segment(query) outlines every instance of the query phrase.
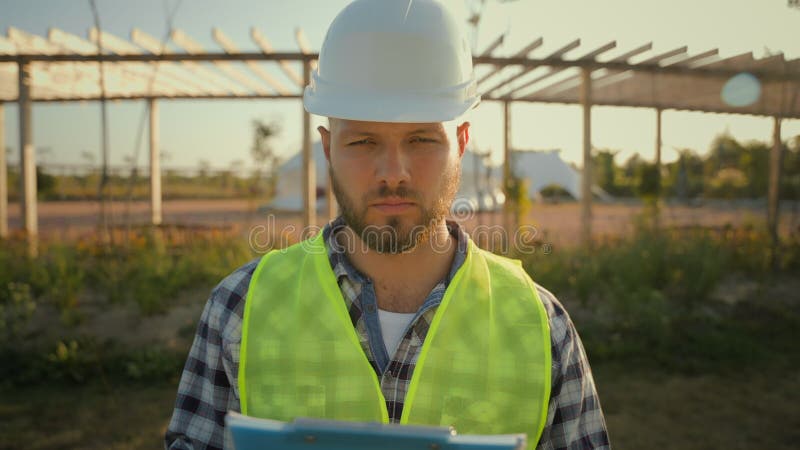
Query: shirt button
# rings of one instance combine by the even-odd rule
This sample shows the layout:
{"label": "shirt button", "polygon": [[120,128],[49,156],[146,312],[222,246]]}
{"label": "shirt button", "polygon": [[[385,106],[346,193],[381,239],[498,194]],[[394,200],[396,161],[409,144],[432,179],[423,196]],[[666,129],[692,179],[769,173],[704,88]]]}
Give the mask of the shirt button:
{"label": "shirt button", "polygon": [[370,303],[371,304],[367,304],[366,307],[367,312],[372,313],[374,313],[376,309],[376,308],[374,304]]}

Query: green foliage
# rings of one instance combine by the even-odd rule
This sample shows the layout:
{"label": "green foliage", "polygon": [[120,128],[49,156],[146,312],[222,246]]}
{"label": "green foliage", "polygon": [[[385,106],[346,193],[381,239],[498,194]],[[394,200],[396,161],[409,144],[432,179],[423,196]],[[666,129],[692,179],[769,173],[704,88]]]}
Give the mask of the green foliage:
{"label": "green foliage", "polygon": [[557,184],[549,184],[551,185],[544,186],[539,192],[542,198],[549,201],[558,201],[565,200],[574,201],[575,199],[565,188]]}
{"label": "green foliage", "polygon": [[81,299],[87,296],[99,297],[100,301],[133,303],[137,305],[142,314],[148,315],[166,312],[177,295],[184,290],[212,286],[235,268],[256,256],[244,239],[237,236],[218,236],[196,237],[187,242],[171,242],[169,237],[162,237],[157,233],[133,234],[128,241],[114,247],[107,247],[96,241],[79,241],[68,245],[42,241],[38,258],[28,258],[24,242],[6,241],[0,249],[0,332],[6,341],[19,334],[35,305],[49,304],[57,309],[64,324],[73,326],[82,320]]}
{"label": "green foliage", "polygon": [[516,224],[521,225],[525,220],[531,207],[528,188],[529,180],[518,177],[512,174],[507,183],[506,190],[506,204],[511,210]]}
{"label": "green foliage", "polygon": [[0,288],[0,347],[3,347],[16,344],[20,339],[22,333],[29,322],[36,308],[36,303],[33,298],[30,286],[25,283],[20,283],[11,281]]}
{"label": "green foliage", "polygon": [[651,199],[658,198],[661,191],[661,176],[659,168],[655,164],[647,163],[640,163],[636,169],[636,192],[641,198]]}
{"label": "green foliage", "polygon": [[49,348],[23,346],[11,348],[0,348],[0,358],[15,370],[8,373],[0,382],[0,388],[14,386],[29,386],[48,383],[84,384],[100,379],[104,381],[142,381],[146,382],[174,380],[179,376],[186,357],[184,353],[157,347],[143,349],[126,347],[112,341],[100,342],[90,338],[81,338],[59,341]]}
{"label": "green foliage", "polygon": [[[278,122],[266,123],[259,120],[253,120],[252,124],[253,128],[253,143],[251,147],[251,156],[255,164],[255,170],[251,182],[251,194],[255,195],[260,194],[264,191],[271,196],[274,191],[277,180],[277,172],[279,159],[275,153],[273,141],[281,133],[281,127]],[[265,168],[267,171],[267,185],[262,187],[262,172]]]}
{"label": "green foliage", "polygon": [[[595,358],[616,360],[642,358],[654,363],[691,371],[705,367],[709,364],[739,362],[743,354],[765,355],[760,343],[770,338],[769,326],[757,318],[744,323],[736,310],[720,303],[712,296],[724,278],[741,274],[765,280],[777,274],[769,272],[768,247],[769,237],[765,231],[752,228],[736,229],[729,227],[717,230],[694,228],[656,232],[641,225],[634,235],[626,239],[612,239],[597,243],[593,248],[557,249],[549,254],[537,253],[523,257],[523,265],[535,280],[563,297],[579,300],[581,316],[576,320],[589,353]],[[787,274],[799,268],[800,238],[796,236],[783,244],[782,268]],[[781,330],[789,322],[800,325],[797,312],[789,314],[784,313],[775,323]],[[759,311],[770,306],[754,300],[747,307]]]}
{"label": "green foliage", "polygon": [[149,315],[167,312],[175,296],[185,289],[213,285],[237,267],[252,258],[253,254],[244,240],[240,238],[200,238],[188,245],[177,246],[168,243],[157,234],[152,233],[133,238],[124,246],[95,256],[87,261],[91,285],[107,295],[111,302],[134,302],[143,314]]}
{"label": "green foliage", "polygon": [[600,188],[612,195],[618,195],[617,176],[617,171],[614,160],[617,152],[609,150],[597,150],[593,156],[593,179]]}
{"label": "green foliage", "polygon": [[51,195],[55,190],[57,184],[57,180],[54,176],[47,173],[38,165],[36,168],[36,178],[37,192],[40,197],[45,198]]}

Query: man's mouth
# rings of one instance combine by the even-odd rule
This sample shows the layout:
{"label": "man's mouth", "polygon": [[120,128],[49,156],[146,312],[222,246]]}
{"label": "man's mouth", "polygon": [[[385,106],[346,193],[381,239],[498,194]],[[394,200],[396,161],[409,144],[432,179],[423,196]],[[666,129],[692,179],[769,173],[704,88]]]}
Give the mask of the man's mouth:
{"label": "man's mouth", "polygon": [[381,199],[370,204],[370,207],[387,214],[394,214],[404,212],[415,206],[415,202],[402,198],[384,198],[386,199]]}

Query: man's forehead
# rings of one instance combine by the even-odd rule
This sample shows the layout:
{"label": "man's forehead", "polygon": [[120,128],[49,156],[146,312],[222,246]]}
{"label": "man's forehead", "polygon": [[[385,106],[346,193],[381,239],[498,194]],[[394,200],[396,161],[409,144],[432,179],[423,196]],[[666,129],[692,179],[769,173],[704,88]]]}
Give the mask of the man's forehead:
{"label": "man's forehead", "polygon": [[335,118],[330,118],[329,121],[332,131],[349,134],[352,133],[375,134],[386,133],[402,133],[421,132],[442,133],[446,131],[445,123],[434,122],[430,123],[401,123],[381,122],[359,121]]}

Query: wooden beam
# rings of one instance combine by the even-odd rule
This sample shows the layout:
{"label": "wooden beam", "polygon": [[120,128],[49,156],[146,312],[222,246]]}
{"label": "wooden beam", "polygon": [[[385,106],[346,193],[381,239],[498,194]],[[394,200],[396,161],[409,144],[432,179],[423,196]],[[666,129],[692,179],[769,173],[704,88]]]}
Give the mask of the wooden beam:
{"label": "wooden beam", "polygon": [[[139,90],[150,90],[148,86],[158,65],[143,63],[116,63],[105,66],[105,78],[107,93],[123,94]],[[68,64],[72,77],[64,77],[64,82],[59,84],[68,85],[76,95],[91,93],[96,91],[99,83],[99,64],[65,63],[60,64]],[[48,32],[48,41],[62,52],[84,55],[93,55],[98,53],[97,42],[91,42],[80,37],[52,27]],[[156,79],[154,86],[159,94],[168,96],[175,92],[186,93],[185,89],[176,84],[171,84],[164,80]],[[119,54],[128,54],[125,48],[119,53],[120,46],[115,43],[121,39],[102,32],[103,46],[104,50],[110,50]]]}
{"label": "wooden beam", "polygon": [[663,185],[661,177],[662,161],[662,110],[660,107],[656,109],[656,128],[655,151],[655,168],[657,179],[657,192],[655,200],[654,223],[655,229],[659,229],[661,224],[660,221],[660,203],[662,194],[661,189],[662,185]]}
{"label": "wooden beam", "polygon": [[[184,61],[178,66],[192,74],[188,78],[200,80],[212,85],[214,90],[220,89],[226,92],[236,95],[244,95],[247,91],[242,86],[201,65],[195,61]],[[162,58],[166,58],[170,56],[187,56],[183,54],[177,54],[167,47],[161,45],[157,39],[140,31],[138,34],[133,36],[137,44],[143,47]]]}
{"label": "wooden beam", "polygon": [[506,234],[509,236],[515,231],[512,228],[512,203],[517,199],[512,199],[509,189],[512,175],[511,162],[511,128],[510,101],[503,101],[503,124],[504,128],[503,141],[503,150],[504,154],[503,167],[503,189],[505,197],[503,220],[503,226]]}
{"label": "wooden beam", "polygon": [[327,216],[329,221],[335,219],[337,215],[338,211],[338,205],[333,190],[332,180],[329,174],[327,177],[326,201],[327,207]]}
{"label": "wooden beam", "polygon": [[[251,27],[251,38],[265,54],[270,54],[274,53],[273,47],[269,41],[256,27]],[[302,89],[304,88],[302,76],[299,75],[294,69],[289,61],[285,60],[279,60],[278,63],[284,72],[296,85]]]}
{"label": "wooden beam", "polygon": [[[220,88],[185,69],[176,63],[161,61],[148,63],[148,70],[155,72],[169,79],[173,85],[178,84],[185,93],[176,95],[202,95],[208,93],[225,93],[229,91]],[[103,47],[108,49],[118,55],[141,55],[143,46],[134,44],[108,32],[99,30],[93,27],[89,31],[89,41],[96,42],[103,39]],[[144,44],[153,49],[149,51],[155,55],[161,55],[164,45],[158,42],[152,42],[145,39]],[[131,36],[140,32],[134,28],[131,32]]]}
{"label": "wooden beam", "polygon": [[151,225],[160,225],[162,222],[162,201],[161,182],[160,159],[159,136],[159,113],[158,104],[155,99],[148,100],[149,110],[149,133],[150,167],[150,198],[151,220]]}
{"label": "wooden beam", "polygon": [[8,237],[8,193],[7,186],[8,182],[7,167],[7,158],[5,142],[5,128],[4,103],[0,101],[0,239],[4,239]]}
{"label": "wooden beam", "polygon": [[0,54],[5,55],[16,55],[18,52],[15,44],[8,39],[0,35]]}
{"label": "wooden beam", "polygon": [[[254,61],[245,61],[248,67],[279,94],[288,94],[287,88],[279,81],[256,62]],[[234,42],[229,38],[218,28],[214,28],[212,31],[212,35],[216,42],[228,53],[238,53],[239,51]]]}
{"label": "wooden beam", "polygon": [[[295,36],[297,44],[300,49],[302,54],[307,55],[312,54],[311,47],[307,38],[302,28],[298,27],[295,30]],[[318,62],[314,59],[311,63],[311,70],[316,70]],[[308,83],[305,83],[304,86],[308,86]]]}
{"label": "wooden beam", "polygon": [[30,98],[31,78],[31,63],[21,62],[18,69],[19,109],[19,124],[21,188],[20,193],[24,229],[30,244],[29,251],[34,256],[38,253],[36,246],[38,235],[36,164],[35,151],[32,136],[32,103]]}
{"label": "wooden beam", "polygon": [[692,65],[695,67],[701,66],[705,62],[711,62],[711,59],[718,55],[718,49],[711,49],[711,50],[690,56],[686,58],[667,64],[664,66],[682,66],[684,67]]}
{"label": "wooden beam", "polygon": [[483,56],[491,56],[492,53],[504,43],[505,33],[499,36],[482,52],[478,55]]}
{"label": "wooden beam", "polygon": [[768,229],[771,239],[771,250],[770,254],[772,269],[779,269],[779,255],[778,255],[780,243],[779,230],[779,212],[781,168],[783,156],[783,148],[781,138],[781,118],[777,116],[773,118],[773,143],[770,157],[768,199],[767,218]]}
{"label": "wooden beam", "polygon": [[[542,45],[543,41],[543,37],[539,37],[514,55],[512,57],[519,58],[525,58],[530,53]],[[488,73],[478,80],[478,85],[480,85],[493,76],[505,69],[506,65],[496,65],[494,70]]]}
{"label": "wooden beam", "polygon": [[[573,89],[579,87],[581,82],[581,73],[575,75],[547,86],[525,96],[525,100],[537,99],[543,96],[547,96],[554,95],[569,89]],[[609,60],[612,63],[626,63],[632,57],[642,53],[648,51],[652,48],[652,43],[647,43]],[[594,81],[607,77],[609,75],[605,75],[594,79]]]}
{"label": "wooden beam", "polygon": [[[562,68],[550,68],[549,71],[521,85],[514,88],[506,93],[505,96],[510,97],[515,93],[520,91],[543,80],[559,73],[562,73],[569,68],[564,67]],[[593,60],[599,55],[616,47],[616,41],[611,41],[579,58],[579,60]]]}
{"label": "wooden beam", "polygon": [[[221,71],[231,79],[257,93],[263,94],[267,92],[263,85],[236,69],[230,62],[224,61],[218,61],[216,60],[211,62]],[[187,34],[181,30],[177,29],[171,33],[172,41],[187,52],[191,54],[200,54],[207,53],[205,49],[196,41]]]}
{"label": "wooden beam", "polygon": [[584,246],[590,247],[592,243],[592,212],[591,208],[592,200],[592,179],[591,174],[592,170],[591,147],[591,109],[592,105],[591,92],[592,88],[591,69],[584,68],[581,73],[582,77],[581,90],[581,102],[583,114],[583,164],[581,180],[581,235]]}
{"label": "wooden beam", "polygon": [[[524,68],[516,74],[508,77],[503,81],[484,91],[482,95],[490,96],[495,91],[505,86],[537,68],[536,66]],[[580,45],[580,39],[576,39],[547,56],[547,59],[561,59],[561,57],[570,51],[576,48]]]}
{"label": "wooden beam", "polygon": [[[300,239],[308,237],[307,233],[310,231],[311,227],[316,225],[316,177],[314,159],[312,152],[311,137],[311,119],[310,115],[301,104],[303,115],[303,152],[302,156],[303,170],[303,228]],[[305,61],[303,73],[304,77],[304,83],[308,84],[310,81],[311,65],[309,61]]]}
{"label": "wooden beam", "polygon": [[[70,95],[70,89],[57,81],[62,77],[71,75],[67,67],[56,65],[44,68],[42,65],[30,65],[31,76],[35,83],[31,85],[31,91],[38,95],[50,92],[59,95]],[[15,46],[18,53],[28,53],[50,57],[56,55],[60,50],[42,37],[28,33],[14,27],[8,27],[8,33],[9,39]]]}

